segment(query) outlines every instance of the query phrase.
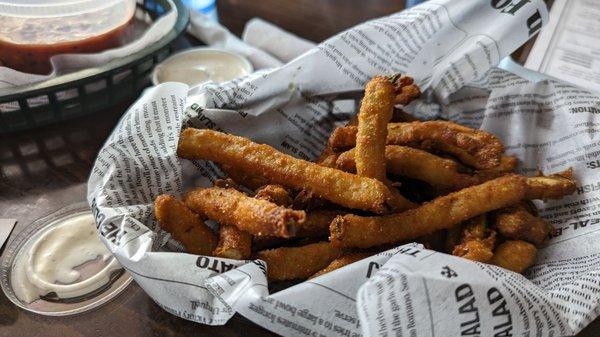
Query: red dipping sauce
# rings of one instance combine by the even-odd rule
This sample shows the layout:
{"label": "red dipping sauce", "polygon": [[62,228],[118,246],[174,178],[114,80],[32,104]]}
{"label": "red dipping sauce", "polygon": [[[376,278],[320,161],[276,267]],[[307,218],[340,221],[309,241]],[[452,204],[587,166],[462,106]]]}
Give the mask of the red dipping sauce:
{"label": "red dipping sauce", "polygon": [[8,67],[22,72],[38,74],[49,74],[52,70],[50,59],[53,55],[77,53],[95,53],[124,45],[132,41],[134,37],[133,24],[133,16],[135,9],[135,1],[123,0],[125,1],[113,1],[112,5],[90,12],[67,16],[39,17],[2,16],[0,12],[0,66]]}

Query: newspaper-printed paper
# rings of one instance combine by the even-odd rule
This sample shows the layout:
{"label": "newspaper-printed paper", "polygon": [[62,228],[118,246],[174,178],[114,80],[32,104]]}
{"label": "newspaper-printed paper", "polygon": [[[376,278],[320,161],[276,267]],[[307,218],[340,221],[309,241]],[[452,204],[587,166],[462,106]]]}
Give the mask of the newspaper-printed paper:
{"label": "newspaper-printed paper", "polygon": [[[164,309],[180,317],[205,324],[222,325],[236,312],[272,331],[289,336],[549,336],[572,335],[599,315],[600,270],[599,225],[600,221],[600,154],[599,121],[600,98],[586,91],[555,81],[532,83],[493,66],[539,30],[548,17],[543,1],[429,1],[408,11],[370,21],[335,36],[282,67],[261,72],[220,85],[209,84],[189,90],[184,84],[168,83],[148,90],[127,112],[101,150],[89,180],[88,195],[103,240],[143,289]],[[180,194],[193,186],[205,185],[222,174],[215,165],[202,161],[192,162],[175,157],[179,130],[185,126],[210,128],[248,137],[298,157],[312,159],[320,153],[333,126],[344,122],[351,105],[318,98],[314,95],[362,88],[373,74],[410,73],[429,92],[410,108],[423,116],[436,115],[490,131],[502,138],[508,152],[521,158],[520,173],[531,174],[539,168],[552,173],[573,166],[579,183],[577,193],[561,201],[539,203],[542,213],[559,231],[540,252],[536,265],[524,276],[498,268],[427,250],[416,244],[404,245],[270,295],[263,261],[237,261],[177,252],[180,247],[157,225],[152,214],[152,200],[161,193]]]}

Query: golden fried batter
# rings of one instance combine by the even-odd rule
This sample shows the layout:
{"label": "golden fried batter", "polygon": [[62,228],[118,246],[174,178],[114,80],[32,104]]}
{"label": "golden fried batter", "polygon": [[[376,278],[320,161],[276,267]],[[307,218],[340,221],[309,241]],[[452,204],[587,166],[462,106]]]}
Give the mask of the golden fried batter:
{"label": "golden fried batter", "polygon": [[256,254],[256,258],[266,262],[268,271],[267,275],[269,281],[277,281],[299,279],[304,279],[309,277],[324,268],[341,254],[341,249],[328,242],[321,242],[299,247],[289,247],[279,248],[261,251]]}
{"label": "golden fried batter", "polygon": [[396,214],[374,217],[365,217],[350,214],[336,217],[330,225],[330,241],[344,247],[350,247],[365,248],[417,238],[441,229],[450,228],[465,220],[490,211],[511,205],[524,198],[526,186],[525,178],[517,175],[509,175],[478,185],[472,186],[436,199],[417,208]]}
{"label": "golden fried batter", "polygon": [[289,237],[294,236],[299,225],[304,221],[306,216],[304,211],[292,210],[267,201],[249,197],[243,193],[231,188],[226,189],[215,187],[210,188],[198,188],[184,194],[184,202],[192,210],[218,222],[222,225],[232,225],[253,235],[268,235],[282,237]]}
{"label": "golden fried batter", "polygon": [[[357,175],[376,179],[387,184],[386,169],[385,149],[387,134],[387,126],[392,116],[394,105],[395,88],[389,78],[381,76],[376,76],[367,84],[364,97],[361,103],[360,111],[358,115],[358,121],[355,152],[355,160]],[[415,206],[400,194],[396,189],[390,188],[390,199],[389,203],[395,211],[404,210]]]}
{"label": "golden fried batter", "polygon": [[386,182],[385,153],[385,149],[387,134],[387,125],[392,116],[394,105],[395,88],[389,78],[381,76],[376,76],[366,85],[364,98],[362,100],[359,114],[358,115],[358,123],[356,139],[355,156],[356,171],[358,175],[373,178],[383,182]]}
{"label": "golden fried batter", "polygon": [[336,210],[315,210],[313,211],[308,211],[306,214],[306,220],[302,224],[298,230],[296,237],[313,237],[317,238],[321,237],[326,238],[329,234],[329,226],[332,220],[337,216],[344,213]]}
{"label": "golden fried batter", "polygon": [[[470,128],[454,123],[446,121],[424,121],[426,122],[394,123],[388,124],[387,144],[411,146],[427,150],[432,149],[451,154],[459,159],[463,163],[476,169],[489,169],[499,165],[501,156],[505,150],[498,138],[487,132]],[[357,127],[348,126],[341,128],[336,128],[330,138],[330,144],[334,149],[341,150],[355,146],[356,142]]]}
{"label": "golden fried batter", "polygon": [[[386,165],[387,171],[394,174],[424,181],[436,188],[450,191],[477,184],[480,181],[475,177],[459,172],[459,165],[452,160],[443,158],[429,153],[425,151],[404,146],[392,145],[388,145],[385,149]],[[340,154],[336,162],[337,166],[344,171],[353,172],[355,168],[354,161],[355,150],[353,149]]]}
{"label": "golden fried batter", "polygon": [[251,255],[252,236],[248,233],[239,229],[236,226],[222,225],[219,230],[219,241],[218,245],[214,251],[214,256],[239,260],[245,259],[249,259]]}
{"label": "golden fried batter", "polygon": [[476,171],[474,175],[480,183],[482,182],[497,178],[506,174],[513,172],[518,164],[518,159],[513,156],[504,156],[504,155],[500,157],[500,163],[498,166],[488,169],[480,170]]}
{"label": "golden fried batter", "polygon": [[375,253],[369,252],[357,252],[355,253],[346,253],[331,262],[328,266],[309,277],[311,279],[318,277],[345,266],[368,257]]}
{"label": "golden fried batter", "polygon": [[257,172],[259,176],[267,177],[273,183],[293,188],[300,189],[304,188],[310,190],[318,196],[345,207],[383,213],[388,210],[388,200],[391,196],[389,189],[381,182],[371,178],[357,176],[342,171],[292,157],[282,153],[267,145],[256,144],[245,138],[229,135],[215,131],[188,128],[181,133],[178,149],[178,155],[184,158],[210,160],[250,172]]}
{"label": "golden fried batter", "polygon": [[493,257],[490,263],[509,270],[519,273],[521,273],[531,266],[532,266],[535,260],[537,250],[535,246],[527,242],[516,240],[514,241],[507,241],[499,245],[496,249]]}
{"label": "golden fried batter", "polygon": [[204,224],[199,215],[192,212],[185,204],[178,200],[174,196],[165,194],[157,197],[154,204],[155,208],[155,215],[162,229],[170,233],[173,238],[181,242],[189,253],[201,255],[211,255],[217,245],[218,239],[212,230]]}
{"label": "golden fried batter", "polygon": [[553,228],[548,221],[533,215],[529,212],[526,206],[521,203],[514,206],[498,210],[495,217],[495,226],[499,233],[509,239],[522,240],[532,243],[535,245],[540,245],[547,239]]}
{"label": "golden fried batter", "polygon": [[455,246],[451,254],[475,261],[484,262],[489,262],[493,255],[493,250],[496,240],[496,233],[487,227],[486,215],[481,215],[466,221],[466,222],[462,230],[461,237],[461,243]]}
{"label": "golden fried batter", "polygon": [[261,187],[256,191],[255,198],[269,201],[280,206],[287,207],[291,205],[293,201],[288,192],[285,188],[279,185],[270,184]]}
{"label": "golden fried batter", "polygon": [[576,188],[576,182],[573,177],[573,172],[572,167],[564,171],[547,176],[539,175],[541,176],[533,177],[527,179],[527,187],[526,199],[560,199],[575,192]]}
{"label": "golden fried batter", "polygon": [[231,179],[238,184],[246,187],[251,190],[255,190],[261,187],[261,186],[268,185],[269,181],[263,177],[256,175],[257,174],[252,175],[248,174],[247,171],[239,169],[233,166],[227,165],[221,165],[220,167],[223,172]]}
{"label": "golden fried batter", "polygon": [[392,82],[394,82],[395,86],[396,95],[394,99],[394,104],[406,105],[421,95],[421,92],[419,88],[414,82],[413,78],[405,76],[398,77],[392,78]]}

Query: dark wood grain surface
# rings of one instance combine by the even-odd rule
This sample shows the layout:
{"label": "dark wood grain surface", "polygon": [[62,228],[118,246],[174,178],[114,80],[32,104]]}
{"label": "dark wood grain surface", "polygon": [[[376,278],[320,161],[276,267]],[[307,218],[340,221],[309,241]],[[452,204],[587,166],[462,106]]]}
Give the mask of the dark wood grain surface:
{"label": "dark wood grain surface", "polygon": [[[12,237],[33,221],[64,206],[84,200],[88,175],[98,150],[131,101],[108,111],[35,130],[0,136],[0,218],[15,218],[19,221]],[[161,309],[133,282],[125,292],[109,303],[93,311],[69,318],[49,318],[22,311],[13,306],[4,295],[0,293],[0,337],[35,336],[54,336],[58,337],[87,336],[268,336],[273,334],[240,317],[234,317],[226,326],[212,327],[190,322],[176,317]],[[253,17],[261,17],[305,38],[317,42],[365,20],[395,12],[402,9],[404,1],[394,0],[290,0],[286,1],[270,0],[253,1],[247,0],[218,0],[219,19],[236,34],[240,34],[246,22]],[[600,321],[595,321],[579,337],[600,336]]]}

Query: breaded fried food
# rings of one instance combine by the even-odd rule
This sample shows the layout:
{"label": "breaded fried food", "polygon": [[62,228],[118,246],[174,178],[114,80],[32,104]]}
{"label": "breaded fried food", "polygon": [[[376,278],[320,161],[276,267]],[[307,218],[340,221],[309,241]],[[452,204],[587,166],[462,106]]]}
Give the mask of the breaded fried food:
{"label": "breaded fried food", "polygon": [[396,243],[405,240],[411,240],[438,230],[450,228],[466,220],[487,212],[514,204],[521,200],[525,196],[526,184],[526,178],[516,175],[508,175],[484,183],[466,188],[435,199],[417,208],[400,213],[385,216],[365,217],[351,214],[335,217],[330,226],[330,241],[335,244],[344,247],[366,248],[386,244]]}
{"label": "breaded fried food", "polygon": [[499,245],[496,249],[490,263],[495,265],[518,273],[522,273],[534,263],[536,257],[537,249],[533,244],[519,240],[510,240],[512,241],[507,241]]}
{"label": "breaded fried food", "polygon": [[260,187],[256,191],[255,198],[269,201],[280,206],[289,207],[293,201],[288,192],[285,188],[279,185],[271,184]]}
{"label": "breaded fried food", "polygon": [[479,215],[477,217],[467,220],[462,230],[461,237],[461,243],[455,246],[451,254],[475,261],[488,263],[493,256],[493,251],[496,240],[496,233],[488,228],[487,223],[486,215]]}
{"label": "breaded fried food", "polygon": [[497,178],[506,174],[513,172],[516,168],[518,164],[518,159],[514,156],[508,156],[504,155],[500,157],[500,162],[498,166],[488,169],[481,170],[477,170],[474,175],[480,183],[482,182]]}
{"label": "breaded fried food", "polygon": [[309,277],[328,265],[342,253],[341,249],[328,242],[321,242],[299,247],[285,247],[261,251],[257,253],[255,257],[267,263],[267,276],[269,281],[278,281],[298,279],[304,279]]}
{"label": "breaded fried food", "polygon": [[312,211],[307,211],[306,216],[306,220],[302,224],[298,230],[296,236],[301,237],[326,238],[329,234],[329,226],[332,220],[337,216],[344,213],[337,210],[314,210]]}
{"label": "breaded fried food", "polygon": [[199,215],[194,213],[183,203],[171,195],[164,194],[157,197],[154,203],[154,208],[155,216],[159,223],[162,229],[170,233],[173,238],[181,242],[189,253],[200,255],[211,255],[217,245],[218,240],[215,234],[202,220]]}
{"label": "breaded fried food", "polygon": [[352,253],[346,253],[331,262],[328,266],[309,277],[311,279],[318,277],[345,266],[373,255],[373,252],[356,252]]}
{"label": "breaded fried food", "polygon": [[527,190],[526,199],[539,199],[543,200],[550,199],[560,199],[575,192],[576,188],[576,182],[573,177],[573,169],[570,168],[562,172],[546,176],[542,175],[535,177],[527,178]]}
{"label": "breaded fried food", "polygon": [[233,179],[229,178],[224,178],[226,179],[218,179],[213,182],[213,186],[223,188],[238,188],[237,184]]}
{"label": "breaded fried food", "polygon": [[294,236],[299,225],[304,222],[306,215],[304,211],[288,209],[265,200],[256,199],[248,196],[243,193],[231,188],[223,188],[214,187],[210,188],[198,188],[184,194],[184,203],[192,210],[224,225],[232,225],[253,235],[267,235],[287,238]]}
{"label": "breaded fried food", "polygon": [[227,225],[222,225],[219,230],[219,241],[218,245],[214,251],[214,256],[238,260],[249,259],[252,252],[251,246],[252,242],[252,236],[248,233],[237,228],[238,227]]}
{"label": "breaded fried food", "polygon": [[251,190],[255,190],[261,187],[269,184],[269,181],[263,177],[259,176],[255,174],[249,174],[245,171],[229,165],[220,165],[221,170],[226,174],[228,178],[232,179],[236,184],[244,186]]}
{"label": "breaded fried food", "polygon": [[507,238],[517,240],[523,240],[531,243],[535,245],[541,245],[549,236],[553,229],[552,225],[548,221],[533,215],[529,212],[527,207],[522,203],[506,208],[498,210],[495,214],[494,225],[498,232]]}
{"label": "breaded fried food", "polygon": [[[361,103],[360,111],[358,115],[358,122],[356,139],[355,156],[354,155],[357,175],[376,179],[387,184],[385,150],[387,134],[387,125],[391,119],[394,107],[394,99],[396,92],[393,84],[389,78],[381,76],[376,76],[367,84],[364,97]],[[389,202],[395,211],[404,210],[415,206],[400,194],[396,189],[390,187],[391,197]]]}
{"label": "breaded fried food", "polygon": [[385,184],[375,179],[353,175],[342,171],[292,157],[282,153],[267,145],[256,144],[245,138],[226,134],[212,130],[188,128],[181,133],[178,148],[178,155],[183,158],[209,160],[251,172],[255,172],[274,183],[297,189],[309,189],[318,196],[345,207],[383,213],[389,209],[388,201],[392,195]]}
{"label": "breaded fried food", "polygon": [[[477,184],[480,181],[475,177],[459,172],[459,166],[455,161],[434,155],[425,151],[405,146],[393,145],[388,145],[385,147],[386,167],[387,171],[393,174],[424,181],[436,188],[451,191]],[[350,172],[354,172],[355,168],[354,162],[355,150],[352,149],[339,155],[336,163],[338,168]]]}
{"label": "breaded fried food", "polygon": [[[388,123],[387,145],[404,145],[427,150],[432,149],[453,155],[466,165],[478,169],[489,169],[499,165],[501,156],[504,151],[504,147],[497,137],[487,132],[470,128],[449,121],[427,121],[423,122],[399,123]],[[348,126],[335,129],[330,138],[330,145],[338,151],[355,147],[356,141],[357,127]]]}
{"label": "breaded fried food", "polygon": [[356,171],[358,175],[373,178],[383,182],[387,181],[386,174],[386,165],[385,150],[387,135],[387,125],[392,116],[394,106],[395,88],[389,78],[382,76],[375,76],[366,85],[364,98],[362,100],[358,117],[358,123],[356,139],[355,156]]}
{"label": "breaded fried food", "polygon": [[394,99],[394,104],[407,105],[422,94],[418,86],[414,83],[414,79],[411,77],[403,75],[402,76],[396,75],[390,80],[394,83],[395,89],[395,93],[396,95]]}
{"label": "breaded fried food", "polygon": [[295,209],[309,210],[318,209],[326,207],[329,202],[316,196],[313,192],[307,189],[301,189],[296,195],[293,200],[292,204],[292,208]]}

